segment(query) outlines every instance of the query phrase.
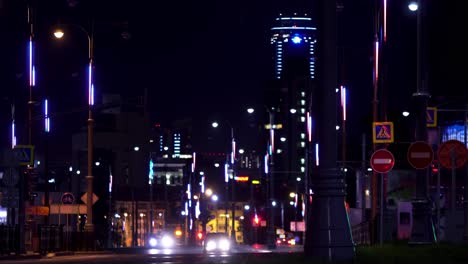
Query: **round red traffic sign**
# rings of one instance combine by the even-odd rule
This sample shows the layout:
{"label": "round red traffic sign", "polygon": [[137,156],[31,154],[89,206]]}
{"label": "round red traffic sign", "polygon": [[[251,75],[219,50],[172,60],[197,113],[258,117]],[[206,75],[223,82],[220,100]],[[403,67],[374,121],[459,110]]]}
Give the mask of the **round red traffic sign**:
{"label": "round red traffic sign", "polygon": [[[443,167],[451,169],[452,167],[458,168],[462,167],[468,159],[468,155],[466,146],[461,142],[457,140],[448,140],[439,147],[438,154],[439,159],[440,163]],[[451,161],[454,159],[454,162]]]}
{"label": "round red traffic sign", "polygon": [[373,170],[379,173],[386,173],[390,171],[393,168],[395,161],[393,154],[389,151],[385,149],[379,149],[373,153],[370,160],[370,164]]}
{"label": "round red traffic sign", "polygon": [[420,141],[412,143],[408,149],[407,156],[408,161],[414,168],[419,169],[423,169],[428,167],[432,162],[434,157],[434,153],[431,146],[425,142],[421,141]]}

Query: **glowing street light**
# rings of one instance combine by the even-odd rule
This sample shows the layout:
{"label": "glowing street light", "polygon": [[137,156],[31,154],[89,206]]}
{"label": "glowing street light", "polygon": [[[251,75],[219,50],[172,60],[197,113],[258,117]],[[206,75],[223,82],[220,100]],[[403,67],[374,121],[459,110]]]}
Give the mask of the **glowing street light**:
{"label": "glowing street light", "polygon": [[402,114],[404,117],[407,117],[411,114],[407,111],[403,111]]}
{"label": "glowing street light", "polygon": [[60,29],[56,29],[53,34],[54,34],[54,35],[57,39],[61,39],[64,35],[64,31]]}
{"label": "glowing street light", "polygon": [[409,10],[413,12],[416,12],[418,10],[419,6],[417,2],[413,1],[409,3],[408,6]]}

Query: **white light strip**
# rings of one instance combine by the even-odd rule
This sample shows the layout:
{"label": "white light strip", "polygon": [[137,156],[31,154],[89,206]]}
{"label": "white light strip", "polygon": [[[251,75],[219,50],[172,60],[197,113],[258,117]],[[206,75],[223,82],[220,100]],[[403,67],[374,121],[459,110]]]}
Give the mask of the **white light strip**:
{"label": "white light strip", "polygon": [[314,27],[275,27],[271,28],[271,30],[316,30],[316,28]]}

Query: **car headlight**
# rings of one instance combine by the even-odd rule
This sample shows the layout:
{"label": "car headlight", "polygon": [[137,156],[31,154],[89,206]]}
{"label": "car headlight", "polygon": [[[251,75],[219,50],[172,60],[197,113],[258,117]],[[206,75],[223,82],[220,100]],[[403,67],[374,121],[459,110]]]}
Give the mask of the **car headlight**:
{"label": "car headlight", "polygon": [[229,250],[230,246],[230,242],[227,240],[222,240],[220,241],[219,242],[219,248],[224,251],[225,251]]}
{"label": "car headlight", "polygon": [[208,241],[206,244],[206,250],[209,251],[216,249],[216,242],[214,241]]}
{"label": "car headlight", "polygon": [[154,238],[150,238],[149,243],[149,244],[151,247],[155,247],[157,244],[157,240]]}
{"label": "car headlight", "polygon": [[172,237],[166,235],[162,237],[161,242],[162,246],[167,248],[168,247],[172,247],[174,243],[174,241]]}

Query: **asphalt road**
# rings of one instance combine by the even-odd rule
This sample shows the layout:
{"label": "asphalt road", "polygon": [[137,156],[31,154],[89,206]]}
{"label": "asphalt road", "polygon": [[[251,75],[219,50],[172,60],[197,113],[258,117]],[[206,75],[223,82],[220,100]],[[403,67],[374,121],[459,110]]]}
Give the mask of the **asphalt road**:
{"label": "asphalt road", "polygon": [[279,247],[274,250],[269,250],[262,246],[238,246],[228,254],[203,254],[201,247],[182,247],[171,249],[156,249],[132,248],[123,248],[111,251],[99,252],[75,252],[71,255],[55,256],[37,258],[8,260],[2,259],[1,264],[22,263],[56,263],[79,264],[119,263],[123,264],[127,263],[162,264],[192,264],[211,263],[215,264],[234,263],[270,263],[272,258],[276,258],[275,255],[281,255],[287,259],[287,255],[302,252],[302,248],[297,246],[293,247]]}

